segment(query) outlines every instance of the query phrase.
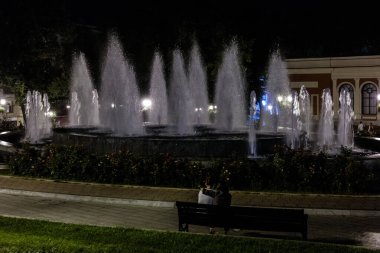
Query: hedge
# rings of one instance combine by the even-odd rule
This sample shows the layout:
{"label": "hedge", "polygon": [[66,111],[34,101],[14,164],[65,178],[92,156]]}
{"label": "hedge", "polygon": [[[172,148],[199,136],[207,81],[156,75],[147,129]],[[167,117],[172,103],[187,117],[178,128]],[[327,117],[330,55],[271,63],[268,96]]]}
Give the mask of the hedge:
{"label": "hedge", "polygon": [[11,157],[9,165],[10,170],[13,175],[49,178],[60,180],[73,180],[106,183],[193,188],[197,188],[202,179],[209,177],[216,183],[219,179],[227,181],[233,190],[297,192],[351,194],[380,194],[380,173],[365,166],[362,161],[355,159],[350,150],[342,148],[341,153],[331,156],[323,152],[315,153],[295,150],[285,147],[278,147],[274,154],[261,159],[221,159],[209,161],[207,164],[197,161],[175,158],[167,154],[156,154],[150,157],[138,157],[127,150],[122,150],[101,155],[97,155],[81,146],[49,145],[42,150],[26,147]]}

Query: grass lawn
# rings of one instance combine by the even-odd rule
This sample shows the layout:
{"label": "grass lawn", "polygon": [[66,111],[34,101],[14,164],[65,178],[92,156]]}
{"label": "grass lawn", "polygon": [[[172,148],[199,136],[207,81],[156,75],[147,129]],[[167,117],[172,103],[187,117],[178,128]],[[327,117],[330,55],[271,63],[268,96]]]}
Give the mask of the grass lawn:
{"label": "grass lawn", "polygon": [[325,253],[332,252],[376,252],[359,247],[285,240],[237,237],[218,235],[203,235],[179,232],[165,232],[118,228],[114,228],[67,224],[33,220],[0,217],[0,252],[159,252],[174,252],[183,253],[208,252],[212,253],[221,252],[231,253],[252,252],[269,252],[273,253],[277,252],[281,253],[292,252],[321,252]]}

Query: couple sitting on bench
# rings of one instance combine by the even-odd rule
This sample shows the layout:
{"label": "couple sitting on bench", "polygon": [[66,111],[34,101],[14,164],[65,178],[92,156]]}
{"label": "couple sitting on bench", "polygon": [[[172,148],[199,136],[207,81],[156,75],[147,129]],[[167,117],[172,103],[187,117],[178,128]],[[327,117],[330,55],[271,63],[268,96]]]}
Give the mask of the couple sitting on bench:
{"label": "couple sitting on bench", "polygon": [[224,228],[226,234],[230,228],[265,231],[292,232],[296,232],[301,233],[304,240],[307,240],[307,226],[308,216],[303,209],[297,208],[259,207],[251,206],[231,206],[231,195],[227,186],[226,182],[221,181],[218,185],[215,190],[211,189],[209,178],[201,187],[198,197],[198,203],[176,201],[176,205],[178,210],[178,219],[179,231],[189,231],[189,224],[204,226],[210,227],[210,234],[215,233],[213,228],[218,227]]}
{"label": "couple sitting on bench", "polygon": [[[215,190],[211,188],[211,183],[210,178],[205,179],[207,180],[202,181],[200,186],[201,188],[198,195],[198,203],[201,204],[217,205],[222,206],[230,206],[232,197],[230,193],[229,192],[229,188],[226,182],[222,180],[219,182]],[[210,233],[214,235],[215,231],[214,228],[210,227]]]}

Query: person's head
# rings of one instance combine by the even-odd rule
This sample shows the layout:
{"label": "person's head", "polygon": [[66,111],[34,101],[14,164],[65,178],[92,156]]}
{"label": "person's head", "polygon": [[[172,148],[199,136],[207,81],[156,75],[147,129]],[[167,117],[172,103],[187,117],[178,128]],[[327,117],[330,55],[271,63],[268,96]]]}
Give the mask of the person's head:
{"label": "person's head", "polygon": [[360,121],[360,124],[362,124],[362,121]]}
{"label": "person's head", "polygon": [[206,177],[205,179],[201,181],[200,186],[202,188],[209,188],[211,185],[211,181],[210,177]]}

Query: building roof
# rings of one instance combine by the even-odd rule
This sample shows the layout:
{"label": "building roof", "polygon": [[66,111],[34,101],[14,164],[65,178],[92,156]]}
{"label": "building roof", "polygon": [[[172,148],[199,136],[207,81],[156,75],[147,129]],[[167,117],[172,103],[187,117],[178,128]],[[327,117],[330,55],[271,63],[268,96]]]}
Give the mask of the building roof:
{"label": "building roof", "polygon": [[310,58],[288,59],[286,61],[289,74],[331,74],[333,79],[340,78],[380,78],[380,55],[374,55],[372,56],[361,56],[339,57],[317,58]]}

